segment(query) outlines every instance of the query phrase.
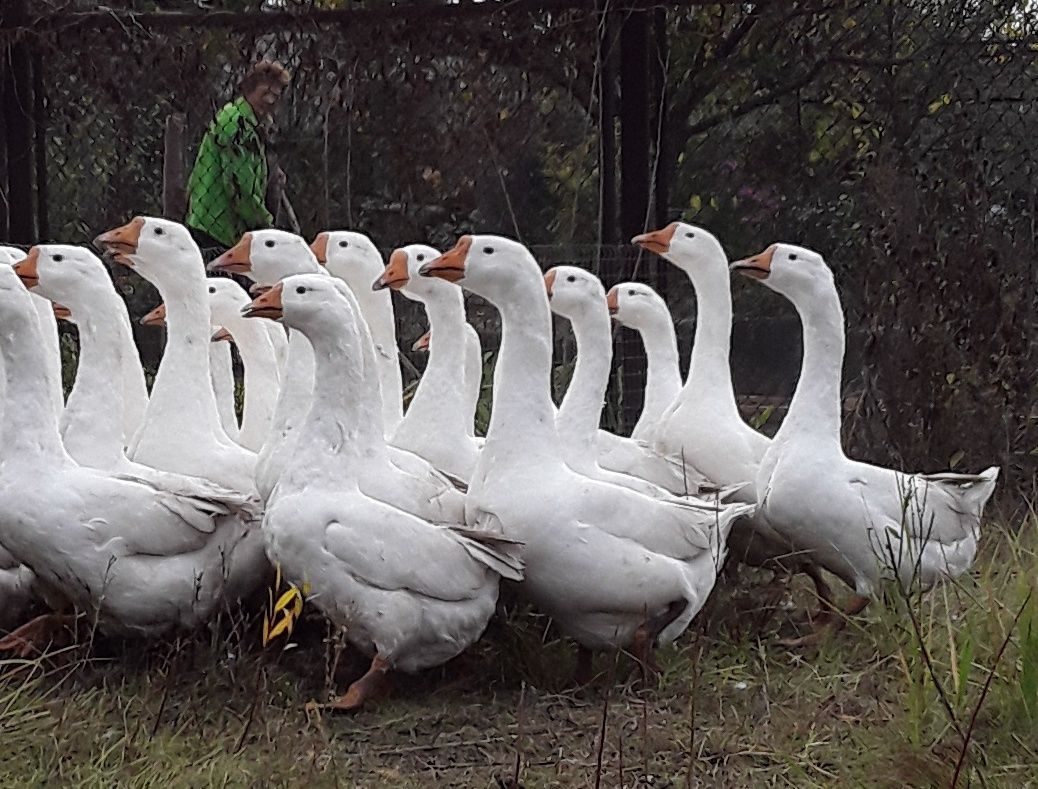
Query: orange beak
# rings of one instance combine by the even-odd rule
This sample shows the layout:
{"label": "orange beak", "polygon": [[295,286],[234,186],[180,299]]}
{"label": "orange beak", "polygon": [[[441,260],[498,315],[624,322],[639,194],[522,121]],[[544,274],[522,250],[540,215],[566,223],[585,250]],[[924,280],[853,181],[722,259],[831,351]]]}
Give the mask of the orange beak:
{"label": "orange beak", "polygon": [[94,244],[105,251],[117,262],[133,269],[134,265],[129,256],[137,252],[141,232],[144,228],[145,220],[141,217],[136,217],[126,224],[95,237]]}
{"label": "orange beak", "polygon": [[141,319],[140,324],[146,326],[160,327],[165,326],[166,320],[166,307],[163,302],[149,312]]}
{"label": "orange beak", "polygon": [[328,232],[320,232],[311,244],[310,248],[317,260],[322,265],[327,265],[327,252],[329,236]]}
{"label": "orange beak", "polygon": [[467,235],[460,238],[454,248],[442,254],[438,257],[422,266],[418,273],[423,276],[429,276],[443,279],[449,282],[456,283],[464,278],[466,261],[467,256],[472,244],[472,237]]}
{"label": "orange beak", "polygon": [[767,279],[770,274],[770,270],[773,256],[777,246],[773,244],[763,252],[755,256],[734,262],[730,266],[730,270],[736,272],[753,279],[762,280]]}
{"label": "orange beak", "polygon": [[251,255],[252,234],[246,231],[238,243],[223,253],[209,264],[208,270],[212,272],[218,271],[243,274],[248,273],[252,270]]}
{"label": "orange beak", "polygon": [[249,288],[249,294],[255,297],[260,295],[268,291],[273,286],[257,283],[253,283]]}
{"label": "orange beak", "polygon": [[215,331],[211,337],[211,342],[233,342],[233,338],[229,331],[225,327],[221,327],[216,331]]}
{"label": "orange beak", "polygon": [[556,276],[556,272],[554,268],[544,274],[544,282],[549,300],[553,295],[553,289]]}
{"label": "orange beak", "polygon": [[679,223],[675,222],[662,229],[643,234],[636,236],[632,239],[632,243],[654,253],[661,255],[665,254],[669,251],[670,245]]}
{"label": "orange beak", "polygon": [[428,352],[431,339],[431,331],[427,331],[414,342],[411,349],[415,352]]}
{"label": "orange beak", "polygon": [[29,250],[25,258],[13,265],[13,269],[20,279],[25,287],[29,289],[36,287],[39,283],[38,267],[39,251],[37,247],[33,246]]}
{"label": "orange beak", "polygon": [[619,289],[615,286],[607,292],[606,303],[610,315],[615,316],[618,312],[619,308],[618,299]]}
{"label": "orange beak", "polygon": [[71,322],[73,320],[71,312],[68,308],[55,302],[52,306],[54,314],[57,319],[63,320]]}
{"label": "orange beak", "polygon": [[392,253],[382,275],[372,285],[372,291],[378,291],[387,287],[397,291],[409,282],[409,276],[407,264],[407,253],[400,249],[396,249]]}
{"label": "orange beak", "polygon": [[257,297],[243,309],[242,315],[247,318],[267,318],[273,320],[280,320],[283,315],[283,308],[282,295],[283,287],[282,283],[278,283]]}

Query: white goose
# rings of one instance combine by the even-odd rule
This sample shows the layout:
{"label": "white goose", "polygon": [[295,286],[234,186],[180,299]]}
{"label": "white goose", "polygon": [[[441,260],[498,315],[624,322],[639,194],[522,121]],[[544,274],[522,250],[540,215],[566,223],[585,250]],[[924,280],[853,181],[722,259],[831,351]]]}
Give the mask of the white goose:
{"label": "white goose", "polygon": [[318,260],[333,275],[348,284],[359,303],[373,339],[378,362],[379,378],[383,394],[383,408],[384,422],[388,435],[392,435],[403,418],[402,391],[402,378],[397,344],[393,306],[389,293],[372,290],[371,284],[383,273],[384,265],[381,255],[370,238],[359,232],[345,231],[321,232],[313,241],[312,248]]}
{"label": "white goose", "polygon": [[[139,353],[134,341],[126,305],[116,290],[106,267],[98,257],[83,247],[63,245],[37,245],[37,254],[17,265],[16,270],[29,290],[53,302],[54,313],[78,325],[80,346],[77,375],[60,418],[60,430],[66,449],[79,463],[96,468],[112,468],[126,458],[123,451],[138,430],[149,399]],[[122,373],[113,380],[112,369]]]}
{"label": "white goose", "polygon": [[[248,449],[259,452],[270,431],[271,423],[280,387],[280,377],[275,349],[268,330],[269,322],[244,320],[240,311],[251,302],[250,297],[238,283],[228,277],[209,277],[207,283],[212,324],[225,329],[238,347],[244,374],[244,401],[238,442]],[[213,343],[227,347],[228,343]]]}
{"label": "white goose", "polygon": [[[81,467],[67,455],[60,440],[56,413],[46,406],[54,372],[42,362],[44,342],[29,294],[11,268],[0,267],[0,351],[5,362],[7,405],[2,438],[6,461],[0,465],[0,541],[13,556],[33,570],[44,598],[54,606],[71,604],[98,624],[103,632],[153,636],[175,629],[196,627],[210,616],[235,582],[241,552],[263,552],[258,529],[249,529],[234,513],[244,497],[225,500],[181,495],[137,479]],[[1,641],[0,647],[28,654],[72,618],[60,615],[45,615],[25,625]]]}
{"label": "white goose", "polygon": [[[841,373],[845,348],[843,313],[831,270],[817,252],[787,244],[775,244],[757,256],[731,264],[732,270],[757,280],[791,300],[803,323],[803,368],[788,413],[763,458],[756,478],[759,504],[768,522],[805,553],[805,557],[840,577],[856,593],[843,612],[848,616],[858,612],[879,592],[882,580],[894,579],[905,589],[927,589],[944,578],[955,578],[968,570],[975,558],[983,508],[993,492],[999,471],[994,466],[979,474],[909,474],[848,459],[841,446]],[[814,643],[825,631],[821,627],[794,644]]]}
{"label": "white goose", "polygon": [[552,343],[548,300],[539,266],[524,246],[503,237],[463,236],[455,248],[423,267],[420,273],[457,282],[493,303],[502,315],[502,341],[495,372],[493,409],[488,434],[467,497],[468,523],[485,528],[497,527],[525,544],[526,579],[520,589],[582,647],[578,676],[587,677],[589,649],[630,648],[644,666],[651,667],[654,644],[671,640],[685,629],[712,589],[732,519],[754,508],[750,505],[721,505],[715,508],[710,528],[704,528],[702,513],[576,474],[564,461],[550,395]]}
{"label": "white goose", "polygon": [[246,315],[279,319],[308,337],[316,354],[314,404],[302,429],[299,445],[280,480],[263,523],[271,555],[290,579],[313,588],[315,602],[361,651],[373,657],[370,669],[332,706],[342,710],[354,710],[384,693],[389,671],[415,672],[450,660],[479,638],[494,611],[500,574],[520,581],[522,564],[513,555],[518,547],[508,541],[458,527],[438,525],[385,502],[369,490],[395,471],[387,452],[379,411],[363,408],[374,378],[374,355],[364,349],[370,345],[363,319],[350,303],[345,286],[323,275],[292,275],[255,300]]}
{"label": "white goose", "polygon": [[[290,355],[287,374],[278,399],[270,438],[260,453],[258,483],[261,495],[266,499],[273,490],[282,469],[292,455],[298,436],[298,429],[309,412],[313,386],[313,352],[308,340],[299,331],[290,331]],[[318,264],[313,252],[301,237],[279,230],[260,230],[245,234],[238,244],[211,263],[210,269],[245,274],[261,285],[273,285],[285,277],[300,273],[315,273],[329,277],[328,272]],[[445,476],[435,470],[427,461],[412,453],[390,446],[390,457],[395,467],[406,474],[406,485],[429,512],[437,512],[445,520],[461,518],[464,497]],[[368,383],[372,388],[366,402],[377,402],[382,413],[379,378],[376,374]],[[367,350],[373,355],[368,369],[376,369],[374,346]]]}
{"label": "white goose", "polygon": [[82,466],[136,477],[169,490],[191,496],[214,496],[244,503],[245,498],[197,477],[162,471],[128,460],[124,452],[123,431],[124,392],[120,375],[113,378],[110,371],[126,369],[125,356],[140,359],[131,333],[124,303],[116,291],[104,264],[86,248],[64,245],[37,245],[14,269],[26,287],[54,303],[54,312],[76,323],[79,329],[80,348],[75,380],[59,424],[61,438],[67,454]]}
{"label": "white goose", "polygon": [[471,477],[479,452],[479,443],[472,437],[476,402],[467,390],[468,359],[481,356],[479,339],[475,329],[466,322],[462,291],[447,282],[417,276],[420,266],[441,254],[431,247],[416,244],[397,249],[391,255],[385,270],[372,287],[378,290],[390,288],[424,305],[435,339],[430,339],[428,364],[403,419],[391,436],[394,445],[414,452],[442,470],[467,482]]}
{"label": "white goose", "polygon": [[167,342],[152,388],[145,423],[128,452],[132,460],[157,468],[203,477],[233,490],[249,493],[256,491],[255,473],[256,455],[231,440],[223,428],[210,379],[209,349],[212,331],[206,289],[206,279],[199,249],[184,226],[168,220],[138,216],[128,224],[100,235],[94,243],[106,249],[118,263],[128,266],[156,286],[166,308]]}
{"label": "white goose", "polygon": [[607,292],[606,301],[610,315],[620,325],[638,331],[644,346],[646,357],[646,381],[642,410],[631,434],[632,438],[652,443],[665,412],[674,401],[682,386],[676,334],[671,314],[664,300],[648,285],[635,282],[625,282],[614,286]]}
{"label": "white goose", "polygon": [[[745,484],[734,498],[751,502],[759,501],[756,483],[759,466],[771,442],[743,420],[736,402],[730,367],[730,341],[732,329],[732,302],[727,258],[717,238],[702,228],[675,221],[663,229],[635,237],[632,242],[661,256],[685,272],[693,285],[696,302],[696,326],[686,382],[658,425],[655,445],[668,456],[682,456],[719,485]],[[735,560],[784,572],[801,571],[810,575],[822,604],[821,616],[825,618],[831,610],[832,593],[816,566],[800,557],[789,539],[769,525],[761,510],[753,517],[737,524],[729,539],[730,554]]]}
{"label": "white goose", "polygon": [[607,388],[612,356],[612,344],[609,315],[604,288],[598,278],[585,270],[569,266],[557,266],[543,276],[551,311],[569,321],[576,339],[577,357],[571,380],[557,413],[556,425],[567,462],[574,470],[591,477],[623,486],[656,498],[674,498],[671,493],[647,480],[629,473],[602,468],[599,462],[598,438],[607,432],[599,428]]}

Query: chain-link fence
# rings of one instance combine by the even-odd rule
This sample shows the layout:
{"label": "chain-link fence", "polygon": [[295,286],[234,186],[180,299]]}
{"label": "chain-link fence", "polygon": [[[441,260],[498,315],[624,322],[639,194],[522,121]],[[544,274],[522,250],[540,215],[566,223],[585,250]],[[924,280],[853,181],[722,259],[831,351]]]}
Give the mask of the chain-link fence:
{"label": "chain-link fence", "polygon": [[[286,175],[283,197],[264,195],[278,224],[310,235],[333,226],[363,230],[384,247],[420,240],[444,246],[466,231],[504,232],[536,247],[545,265],[566,260],[600,272],[607,286],[633,275],[659,286],[673,309],[685,359],[695,321],[691,289],[677,270],[619,244],[633,231],[680,217],[711,229],[733,256],[757,252],[775,239],[801,243],[823,252],[834,268],[852,331],[845,379],[856,404],[846,424],[857,455],[916,468],[1006,466],[1016,487],[1032,484],[1038,437],[1034,406],[1036,323],[1034,144],[1038,132],[1035,9],[1031,0],[792,0],[782,3],[706,2],[430,2],[349,4],[337,2],[164,3],[161,13],[138,3],[25,5],[21,18],[5,11],[2,43],[8,49],[4,127],[10,171],[3,231],[25,227],[19,200],[35,206],[34,226],[43,237],[80,242],[138,212],[186,216],[190,175],[203,136],[256,60],[279,60],[293,73],[264,148]],[[799,362],[799,331],[788,304],[762,289],[735,284],[734,364],[739,392],[782,399],[792,391]],[[619,335],[610,413],[621,423],[637,412],[641,374],[638,341],[626,330]],[[412,306],[400,304],[403,347],[422,331]],[[154,297],[129,296],[139,314]]]}

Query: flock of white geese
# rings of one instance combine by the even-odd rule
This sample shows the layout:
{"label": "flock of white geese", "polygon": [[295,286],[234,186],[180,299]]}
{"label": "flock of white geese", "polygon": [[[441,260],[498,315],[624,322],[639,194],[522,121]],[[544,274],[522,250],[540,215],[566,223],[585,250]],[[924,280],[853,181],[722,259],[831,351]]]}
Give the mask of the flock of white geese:
{"label": "flock of white geese", "polygon": [[[623,283],[608,290],[588,271],[563,265],[543,273],[529,250],[511,238],[465,235],[445,254],[418,243],[394,250],[386,265],[372,241],[359,232],[322,232],[313,243],[279,229],[254,231],[208,266],[211,272],[236,272],[254,280],[253,298],[230,277],[207,277],[200,251],[182,224],[141,216],[96,238],[97,247],[156,286],[164,303],[145,320],[167,325],[166,348],[149,393],[127,313],[104,263],[86,247],[46,244],[0,254],[0,318],[2,441],[0,445],[0,592],[11,631],[0,648],[30,655],[80,616],[104,633],[149,638],[204,625],[225,603],[260,593],[276,564],[372,663],[333,706],[352,710],[385,694],[392,671],[414,672],[449,661],[480,637],[495,609],[502,578],[579,646],[577,680],[589,679],[592,650],[625,649],[651,672],[655,647],[679,637],[709,596],[728,551],[749,563],[811,573],[823,605],[807,644],[865,605],[887,581],[923,588],[968,571],[976,555],[982,510],[995,488],[997,467],[978,474],[910,474],[853,461],[842,452],[840,436],[844,318],[831,271],[817,252],[782,243],[731,265],[715,236],[680,222],[633,240],[685,271],[695,292],[697,323],[688,376],[681,380],[674,326],[663,300],[645,284]],[[729,271],[752,278],[790,299],[803,324],[804,364],[786,419],[771,440],[744,423],[736,406],[729,361],[732,308]],[[599,429],[611,358],[611,319],[640,332],[649,363],[644,409],[631,438]],[[405,415],[391,292],[422,303],[429,319],[428,364]],[[482,373],[480,338],[466,320],[463,289],[496,306],[501,320],[490,425],[484,438],[472,429]],[[559,407],[552,401],[552,312],[571,322],[578,350],[575,372]],[[78,325],[80,352],[74,386],[63,398],[55,315]],[[227,340],[237,343],[244,369],[244,408],[238,420]],[[853,594],[842,610],[835,605],[821,568],[847,583]],[[49,612],[25,622],[26,605],[33,600]]]}

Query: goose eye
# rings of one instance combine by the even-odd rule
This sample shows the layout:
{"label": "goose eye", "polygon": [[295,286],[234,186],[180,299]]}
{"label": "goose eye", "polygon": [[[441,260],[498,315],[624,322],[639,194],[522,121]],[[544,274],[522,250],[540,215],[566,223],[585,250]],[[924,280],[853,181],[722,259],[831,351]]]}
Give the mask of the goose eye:
{"label": "goose eye", "polygon": [[154,230],[154,234],[159,236],[164,235],[164,229],[160,227],[156,227]]}
{"label": "goose eye", "polygon": [[348,241],[340,241],[338,245],[341,248],[346,248],[350,245]]}
{"label": "goose eye", "polygon": [[424,261],[425,257],[424,253],[419,253],[416,257],[417,261],[420,262]]}
{"label": "goose eye", "polygon": [[275,245],[275,241],[271,240],[267,240],[264,245],[268,248],[273,248]]}
{"label": "goose eye", "polygon": [[209,286],[208,291],[211,294],[215,294],[217,289],[213,286]]}
{"label": "goose eye", "polygon": [[567,278],[567,282],[568,282],[572,283],[576,281],[576,277],[573,275],[569,275]]}
{"label": "goose eye", "polygon": [[64,260],[64,255],[62,254],[56,254],[52,256],[52,260],[56,262],[60,262]]}
{"label": "goose eye", "polygon": [[305,293],[307,289],[303,286],[297,286],[296,291],[297,294],[303,294]]}
{"label": "goose eye", "polygon": [[628,292],[629,296],[633,296],[632,297],[636,295],[636,291],[634,289],[630,289]]}
{"label": "goose eye", "polygon": [[690,232],[686,232],[685,237],[691,239],[695,237],[695,236],[694,232],[688,231]]}
{"label": "goose eye", "polygon": [[487,255],[490,255],[494,253],[494,248],[489,246],[483,248],[483,253]]}
{"label": "goose eye", "polygon": [[798,259],[798,258],[797,254],[793,253],[788,256],[789,261],[794,261]]}

